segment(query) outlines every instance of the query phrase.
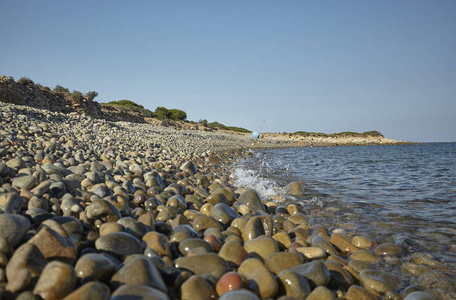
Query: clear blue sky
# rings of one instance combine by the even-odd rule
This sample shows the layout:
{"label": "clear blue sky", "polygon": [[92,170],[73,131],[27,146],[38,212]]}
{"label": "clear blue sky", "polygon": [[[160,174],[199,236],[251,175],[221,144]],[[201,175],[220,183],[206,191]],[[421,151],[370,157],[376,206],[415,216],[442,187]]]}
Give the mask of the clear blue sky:
{"label": "clear blue sky", "polygon": [[98,102],[128,99],[154,111],[157,106],[185,110],[190,121],[205,119],[261,132],[317,131],[325,133],[378,130],[387,137],[413,141],[456,141],[456,0],[309,1],[301,0],[197,1],[35,1],[0,0],[0,73],[19,79],[24,76],[52,88],[58,84],[73,90],[99,92]]}

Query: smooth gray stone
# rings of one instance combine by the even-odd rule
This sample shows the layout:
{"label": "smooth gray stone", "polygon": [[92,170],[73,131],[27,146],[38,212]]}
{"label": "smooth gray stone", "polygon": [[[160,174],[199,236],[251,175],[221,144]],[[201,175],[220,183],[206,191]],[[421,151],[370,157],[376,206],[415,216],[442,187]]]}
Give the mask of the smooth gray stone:
{"label": "smooth gray stone", "polygon": [[141,245],[139,240],[132,235],[124,232],[115,232],[106,234],[98,238],[95,243],[95,246],[97,250],[106,252],[116,257],[121,257],[130,255],[135,254],[141,254]]}
{"label": "smooth gray stone", "polygon": [[252,190],[248,190],[241,194],[238,200],[239,203],[247,205],[250,208],[256,211],[265,211],[265,209],[260,199],[260,198],[256,192]]}
{"label": "smooth gray stone", "polygon": [[25,217],[20,215],[12,214],[0,214],[0,237],[3,238],[15,248],[19,243],[25,236],[29,229],[30,229],[31,225],[30,221]]}

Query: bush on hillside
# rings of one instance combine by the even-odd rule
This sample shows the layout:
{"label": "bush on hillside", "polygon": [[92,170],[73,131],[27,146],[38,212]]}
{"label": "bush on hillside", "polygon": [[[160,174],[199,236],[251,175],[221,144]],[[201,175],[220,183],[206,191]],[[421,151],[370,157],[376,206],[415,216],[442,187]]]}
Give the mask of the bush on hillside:
{"label": "bush on hillside", "polygon": [[187,117],[187,115],[184,111],[176,109],[168,109],[164,107],[157,107],[155,111],[155,115],[159,118],[165,120],[169,120],[167,119],[174,120],[178,120],[185,121]]}
{"label": "bush on hillside", "polygon": [[187,117],[187,115],[184,111],[176,109],[172,109],[168,110],[168,118],[174,120],[178,120],[185,121]]}
{"label": "bush on hillside", "polygon": [[360,133],[348,131],[346,131],[344,132],[337,133],[334,135],[342,135],[355,136],[359,136],[360,134]]}
{"label": "bush on hillside", "polygon": [[164,107],[157,107],[154,112],[157,117],[161,119],[168,119],[168,110]]}
{"label": "bush on hillside", "polygon": [[361,133],[348,131],[337,133],[331,134],[327,134],[323,133],[313,132],[300,131],[293,133],[304,137],[312,136],[319,137],[342,136],[340,135],[353,136],[379,136],[383,137],[383,136],[380,132],[373,130],[375,131],[369,131]]}
{"label": "bush on hillside", "polygon": [[329,135],[328,134],[316,132],[311,132],[301,131],[297,131],[299,132],[295,132],[294,134],[299,135],[304,137],[311,136],[325,137]]}
{"label": "bush on hillside", "polygon": [[246,133],[250,133],[253,132],[249,130],[241,127],[231,126],[227,126],[228,130],[234,131],[237,132]]}
{"label": "bush on hillside", "polygon": [[228,128],[224,125],[218,122],[209,122],[211,123],[207,123],[207,127],[215,129],[219,129],[228,130]]}
{"label": "bush on hillside", "polygon": [[384,137],[383,134],[382,134],[379,132],[375,130],[371,131],[367,131],[362,133],[362,135],[369,136],[377,136]]}
{"label": "bush on hillside", "polygon": [[65,93],[69,93],[69,89],[59,85],[56,85],[54,89],[53,90],[54,92]]}
{"label": "bush on hillside", "polygon": [[203,126],[207,126],[208,122],[206,119],[201,119],[198,121],[198,125],[199,124]]}
{"label": "bush on hillside", "polygon": [[125,100],[112,101],[106,104],[112,106],[121,107],[141,114],[142,116],[151,118],[156,116],[155,115],[152,111],[148,110],[150,109],[145,109],[144,106],[138,104],[130,100],[123,99]]}
{"label": "bush on hillside", "polygon": [[84,97],[88,99],[89,101],[93,101],[98,95],[98,93],[94,91],[88,91],[90,92],[86,93]]}
{"label": "bush on hillside", "polygon": [[71,94],[70,98],[73,103],[80,103],[82,101],[83,97],[82,93],[79,91],[74,90]]}
{"label": "bush on hillside", "polygon": [[23,85],[33,85],[34,83],[30,78],[26,77],[21,77],[23,78],[20,78],[17,82]]}

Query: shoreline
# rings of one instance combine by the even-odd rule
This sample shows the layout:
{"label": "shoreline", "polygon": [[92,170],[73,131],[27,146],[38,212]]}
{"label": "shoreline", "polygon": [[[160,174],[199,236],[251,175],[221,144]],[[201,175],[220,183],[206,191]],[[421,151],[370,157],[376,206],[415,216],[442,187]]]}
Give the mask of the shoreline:
{"label": "shoreline", "polygon": [[[289,203],[285,205],[260,198],[254,190],[234,186],[231,169],[235,161],[255,150],[298,146],[296,140],[270,137],[258,139],[243,135],[187,130],[182,131],[145,124],[106,121],[74,113],[64,114],[28,107],[0,103],[0,210],[0,280],[0,297],[11,300],[20,295],[76,299],[94,294],[100,299],[121,299],[125,297],[154,297],[160,299],[216,298],[225,299],[250,299],[287,297],[321,299],[376,299],[380,297],[401,297],[407,300],[430,296],[413,286],[399,286],[392,275],[374,269],[373,262],[399,255],[400,249],[390,244],[377,244],[360,236],[350,239],[319,225],[311,225],[299,204]],[[305,190],[298,181],[283,187],[289,195],[302,196]],[[314,146],[323,146],[323,141],[314,141]]]}

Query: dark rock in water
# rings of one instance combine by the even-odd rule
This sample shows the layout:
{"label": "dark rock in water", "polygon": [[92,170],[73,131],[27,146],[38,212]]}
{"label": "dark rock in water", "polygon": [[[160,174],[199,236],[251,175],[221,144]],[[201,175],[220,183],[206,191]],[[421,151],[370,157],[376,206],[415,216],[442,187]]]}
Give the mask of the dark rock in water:
{"label": "dark rock in water", "polygon": [[292,182],[287,185],[286,185],[284,189],[287,194],[291,195],[300,196],[304,195],[305,192],[304,187],[304,183],[300,182]]}
{"label": "dark rock in water", "polygon": [[434,300],[436,299],[427,293],[420,291],[416,291],[411,293],[404,298],[404,300]]}
{"label": "dark rock in water", "polygon": [[392,276],[384,272],[376,270],[365,270],[360,273],[360,278],[359,280],[362,286],[372,292],[383,294],[389,291],[395,290],[399,285],[399,281]]}
{"label": "dark rock in water", "polygon": [[380,245],[374,249],[373,254],[380,256],[396,256],[400,254],[401,254],[402,250],[400,246],[390,243],[386,243]]}

